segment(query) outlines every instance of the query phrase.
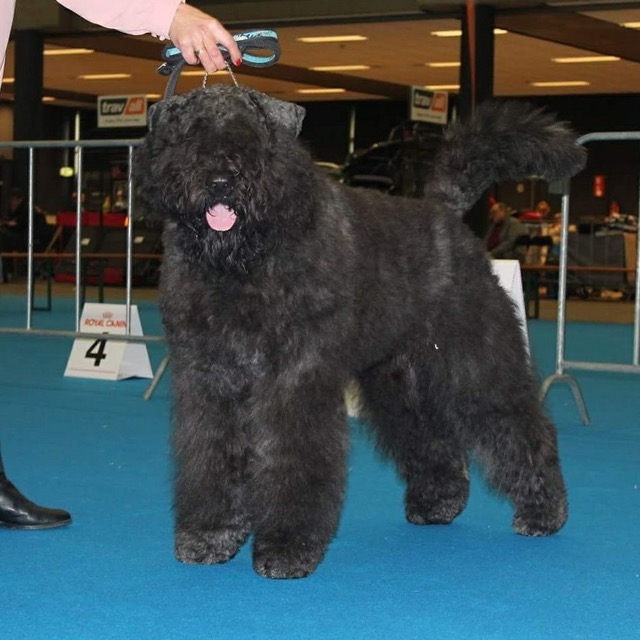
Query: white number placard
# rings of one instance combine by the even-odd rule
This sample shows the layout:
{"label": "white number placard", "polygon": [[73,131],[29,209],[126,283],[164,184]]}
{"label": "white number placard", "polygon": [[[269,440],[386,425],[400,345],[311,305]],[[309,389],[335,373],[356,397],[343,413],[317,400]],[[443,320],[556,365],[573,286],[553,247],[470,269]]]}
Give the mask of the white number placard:
{"label": "white number placard", "polygon": [[[113,380],[119,380],[132,377],[152,378],[153,375],[146,344],[109,340],[108,335],[125,335],[127,331],[127,321],[126,304],[110,304],[86,303],[83,308],[80,324],[80,332],[105,334],[105,338],[75,338],[64,374],[68,377],[80,377]],[[142,336],[143,332],[137,305],[131,305],[131,329],[129,333],[134,336]]]}

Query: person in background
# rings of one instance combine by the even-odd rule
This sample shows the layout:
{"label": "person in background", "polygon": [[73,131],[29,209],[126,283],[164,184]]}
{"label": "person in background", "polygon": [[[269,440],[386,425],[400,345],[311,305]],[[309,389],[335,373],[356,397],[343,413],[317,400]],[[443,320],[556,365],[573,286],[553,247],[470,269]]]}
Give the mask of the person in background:
{"label": "person in background", "polygon": [[518,219],[524,222],[545,222],[551,215],[551,206],[544,200],[540,200],[533,211],[527,211],[519,215]]}
{"label": "person in background", "polygon": [[490,219],[490,226],[485,239],[486,248],[490,257],[494,259],[516,259],[523,262],[526,251],[526,247],[518,245],[519,238],[528,235],[526,227],[514,217],[510,215],[508,208],[503,202],[496,202],[491,208],[489,213]]}
{"label": "person in background", "polygon": [[[7,217],[0,219],[0,253],[11,252],[26,252],[28,248],[29,230],[29,218],[28,201],[20,189],[12,189],[9,201],[9,213]],[[35,252],[43,251],[46,247],[51,232],[46,220],[46,213],[39,207],[35,205],[33,219],[33,248]],[[7,283],[11,265],[11,258],[2,257],[2,280]]]}
{"label": "person in background", "polygon": [[[527,225],[528,233],[536,241],[527,249],[525,261],[528,264],[542,264],[546,263],[549,253],[549,246],[538,244],[537,239],[544,236],[551,235],[554,223],[551,207],[548,202],[544,200],[540,200],[536,205],[535,209],[530,211],[526,211],[517,216],[518,220]],[[556,242],[557,238],[552,241]]]}
{"label": "person in background", "polygon": [[[162,39],[169,38],[181,51],[186,62],[190,64],[200,63],[208,73],[224,69],[226,64],[217,44],[225,45],[235,65],[241,64],[241,53],[232,36],[217,19],[179,0],[57,0],[60,4],[93,23],[133,35],[152,34]],[[0,525],[20,529],[36,529],[62,526],[71,523],[71,516],[67,511],[39,506],[29,500],[7,479],[0,455]],[[0,0],[0,87],[5,64],[6,50],[11,30],[16,0]]]}

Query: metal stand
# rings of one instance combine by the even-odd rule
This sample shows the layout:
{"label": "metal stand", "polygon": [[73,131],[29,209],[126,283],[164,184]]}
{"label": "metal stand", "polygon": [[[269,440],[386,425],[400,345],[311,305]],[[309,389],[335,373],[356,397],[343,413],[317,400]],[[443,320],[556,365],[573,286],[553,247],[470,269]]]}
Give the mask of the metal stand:
{"label": "metal stand", "polygon": [[588,425],[590,424],[590,419],[582,393],[576,380],[569,374],[563,373],[565,374],[553,374],[545,379],[540,389],[540,401],[543,403],[550,387],[554,382],[566,382],[570,387],[580,414],[583,424]]}
{"label": "metal stand", "polygon": [[170,355],[166,355],[161,362],[149,386],[145,392],[143,396],[144,400],[148,400],[152,395],[160,381],[170,361]]}
{"label": "metal stand", "polygon": [[[539,396],[544,399],[551,385],[557,381],[568,383],[573,393],[574,398],[584,424],[590,424],[590,420],[584,399],[577,382],[573,377],[565,372],[565,368],[599,371],[631,373],[640,373],[640,233],[638,233],[634,322],[634,334],[632,364],[602,363],[571,361],[565,360],[564,355],[566,320],[566,307],[568,248],[569,199],[569,180],[563,184],[560,253],[560,262],[558,276],[558,308],[556,354],[556,372],[543,381]],[[640,132],[604,132],[584,135],[577,140],[577,145],[593,141],[640,141]],[[640,192],[638,209],[640,212]]]}

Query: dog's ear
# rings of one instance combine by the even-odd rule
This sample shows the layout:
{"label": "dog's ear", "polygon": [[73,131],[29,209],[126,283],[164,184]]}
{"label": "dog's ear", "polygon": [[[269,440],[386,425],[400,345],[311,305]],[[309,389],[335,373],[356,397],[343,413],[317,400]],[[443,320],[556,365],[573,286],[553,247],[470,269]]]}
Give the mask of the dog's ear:
{"label": "dog's ear", "polygon": [[156,123],[160,116],[162,102],[158,102],[149,106],[147,113],[147,122],[149,131],[152,131]]}
{"label": "dog's ear", "polygon": [[297,137],[300,133],[306,109],[294,103],[283,101],[261,94],[261,106],[268,120],[273,124],[283,128],[294,137]]}
{"label": "dog's ear", "polygon": [[184,106],[186,99],[184,94],[180,94],[167,99],[163,99],[149,107],[147,120],[149,132],[161,125],[170,115]]}

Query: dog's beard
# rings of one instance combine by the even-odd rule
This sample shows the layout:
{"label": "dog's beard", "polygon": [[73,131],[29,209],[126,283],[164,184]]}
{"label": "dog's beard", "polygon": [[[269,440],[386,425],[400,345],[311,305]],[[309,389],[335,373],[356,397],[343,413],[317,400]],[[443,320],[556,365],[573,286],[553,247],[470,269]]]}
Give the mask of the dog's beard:
{"label": "dog's beard", "polygon": [[182,252],[188,260],[205,274],[212,273],[241,275],[250,273],[274,246],[274,221],[266,217],[266,203],[256,203],[255,197],[248,206],[229,200],[222,202],[207,202],[198,207],[180,215],[177,220],[176,230],[177,238]]}

